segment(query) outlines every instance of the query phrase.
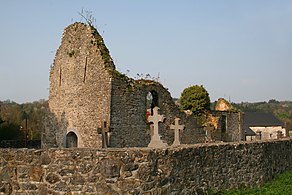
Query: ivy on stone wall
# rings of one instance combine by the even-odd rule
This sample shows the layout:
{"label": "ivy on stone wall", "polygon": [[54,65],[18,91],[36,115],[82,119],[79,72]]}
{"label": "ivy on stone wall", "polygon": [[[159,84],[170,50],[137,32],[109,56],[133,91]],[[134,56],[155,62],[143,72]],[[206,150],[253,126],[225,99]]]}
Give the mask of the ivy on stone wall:
{"label": "ivy on stone wall", "polygon": [[106,67],[109,68],[115,69],[115,67],[112,59],[110,55],[109,51],[105,45],[103,39],[95,28],[91,25],[90,26],[90,27],[92,31],[93,37],[94,35],[95,40],[91,40],[91,44],[96,45],[101,54],[102,58],[104,61]]}

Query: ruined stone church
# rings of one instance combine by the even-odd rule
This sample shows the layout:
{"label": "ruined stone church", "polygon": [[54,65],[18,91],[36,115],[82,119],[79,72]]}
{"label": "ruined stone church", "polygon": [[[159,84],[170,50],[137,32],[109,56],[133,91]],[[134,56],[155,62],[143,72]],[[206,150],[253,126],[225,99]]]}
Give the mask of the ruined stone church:
{"label": "ruined stone church", "polygon": [[[159,123],[158,131],[161,140],[167,145],[172,145],[174,141],[174,131],[171,127],[175,122],[176,118],[180,118],[180,122],[185,128],[179,132],[179,140],[180,144],[192,144],[205,142],[206,133],[203,128],[197,126],[195,118],[180,111],[167,90],[158,82],[151,80],[134,80],[117,71],[107,48],[102,38],[95,28],[89,25],[81,23],[75,23],[65,28],[62,38],[61,44],[57,51],[55,59],[50,71],[50,84],[49,109],[45,120],[46,122],[42,136],[42,148],[59,147],[92,147],[96,148],[109,147],[147,147],[150,142],[153,131],[147,119],[148,115],[152,115],[154,107],[160,107],[159,113],[164,116],[165,120]],[[240,136],[233,139],[241,140]]]}

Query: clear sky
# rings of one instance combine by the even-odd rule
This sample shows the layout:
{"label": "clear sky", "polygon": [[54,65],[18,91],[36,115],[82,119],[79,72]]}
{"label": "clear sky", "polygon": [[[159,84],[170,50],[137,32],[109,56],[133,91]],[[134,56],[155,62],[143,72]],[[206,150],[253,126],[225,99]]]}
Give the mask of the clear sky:
{"label": "clear sky", "polygon": [[118,70],[125,73],[129,70],[128,76],[136,77],[137,73],[149,74],[153,77],[160,76],[160,81],[171,93],[173,97],[179,97],[184,88],[194,85],[203,85],[209,93],[212,101],[222,97],[229,99],[234,102],[248,102],[266,101],[270,99],[285,100],[292,100],[292,0],[286,0],[158,0],[102,0],[50,0],[44,1],[34,0],[0,0],[0,100],[9,99],[20,103],[43,99],[48,99],[49,89],[49,70],[61,41],[63,29],[70,24],[77,21],[84,22],[78,13],[84,10],[91,11],[96,20],[95,25],[103,37]]}

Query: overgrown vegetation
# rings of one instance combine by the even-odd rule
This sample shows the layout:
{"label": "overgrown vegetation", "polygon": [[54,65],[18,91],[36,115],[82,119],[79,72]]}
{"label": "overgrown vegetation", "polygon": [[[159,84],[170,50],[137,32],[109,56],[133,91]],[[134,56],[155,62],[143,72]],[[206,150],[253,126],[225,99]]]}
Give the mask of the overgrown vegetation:
{"label": "overgrown vegetation", "polygon": [[96,19],[93,16],[92,12],[88,10],[83,10],[82,8],[81,12],[77,13],[81,16],[81,19],[84,19],[89,26],[90,26],[92,33],[95,39],[93,40],[91,40],[91,44],[97,46],[98,50],[99,51],[100,51],[102,58],[104,61],[106,67],[113,69],[115,69],[115,67],[112,59],[109,53],[109,51],[107,47],[105,46],[104,41],[100,34],[98,32],[94,24],[96,23]]}
{"label": "overgrown vegetation", "polygon": [[108,48],[105,46],[103,38],[101,36],[96,29],[92,26],[90,26],[92,31],[93,37],[94,35],[95,40],[92,40],[91,43],[96,46],[97,46],[98,50],[100,51],[101,55],[106,67],[110,68],[114,68],[114,64],[109,52]]}
{"label": "overgrown vegetation", "polygon": [[27,127],[29,131],[28,138],[32,140],[39,140],[41,136],[41,130],[43,122],[43,117],[45,113],[46,108],[48,107],[48,103],[44,100],[36,101],[32,103],[17,104],[17,103],[8,100],[6,101],[0,102],[0,118],[2,122],[0,124],[0,140],[24,140],[24,133],[23,129],[25,129],[25,120],[27,117]]}
{"label": "overgrown vegetation", "polygon": [[209,111],[210,111],[210,99],[209,95],[207,91],[203,86],[195,85],[196,86],[192,86],[185,89],[184,90],[182,93],[179,101],[183,110],[191,110],[195,117],[196,116],[200,116],[205,113]]}
{"label": "overgrown vegetation", "polygon": [[248,194],[250,195],[257,194],[286,195],[290,195],[292,191],[292,171],[289,171],[282,174],[277,177],[272,181],[267,183],[261,187],[249,188],[235,190],[231,190],[223,192],[214,193],[214,194],[231,195],[242,195]]}

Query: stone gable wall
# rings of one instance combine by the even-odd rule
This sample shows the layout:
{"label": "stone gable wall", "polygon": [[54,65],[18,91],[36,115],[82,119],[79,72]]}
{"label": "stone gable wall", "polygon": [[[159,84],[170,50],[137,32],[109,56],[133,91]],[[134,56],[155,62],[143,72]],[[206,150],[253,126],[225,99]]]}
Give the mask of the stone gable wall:
{"label": "stone gable wall", "polygon": [[[44,139],[47,134],[54,134],[48,131],[56,131],[54,138],[49,137],[48,140],[43,140],[44,143],[54,143],[51,139],[55,139],[56,146],[60,147],[64,147],[65,139],[66,134],[70,131],[77,132],[79,147],[101,147],[101,135],[97,134],[97,129],[101,127],[101,121],[109,121],[111,90],[111,83],[112,75],[111,70],[115,68],[109,56],[101,38],[97,31],[88,25],[80,23],[76,23],[67,27],[64,32],[61,45],[57,52],[55,60],[50,72],[50,86],[49,109],[51,113],[48,124],[44,133]],[[54,147],[49,144],[47,147]]]}
{"label": "stone gable wall", "polygon": [[38,150],[22,149],[0,149],[0,194],[66,194],[70,193],[93,194],[189,194],[202,193],[209,189],[216,190],[235,188],[246,186],[257,186],[272,179],[278,174],[288,170],[292,170],[292,139],[284,139],[283,140],[216,144],[201,144],[162,149],[135,148],[121,149],[95,149],[83,148]]}

